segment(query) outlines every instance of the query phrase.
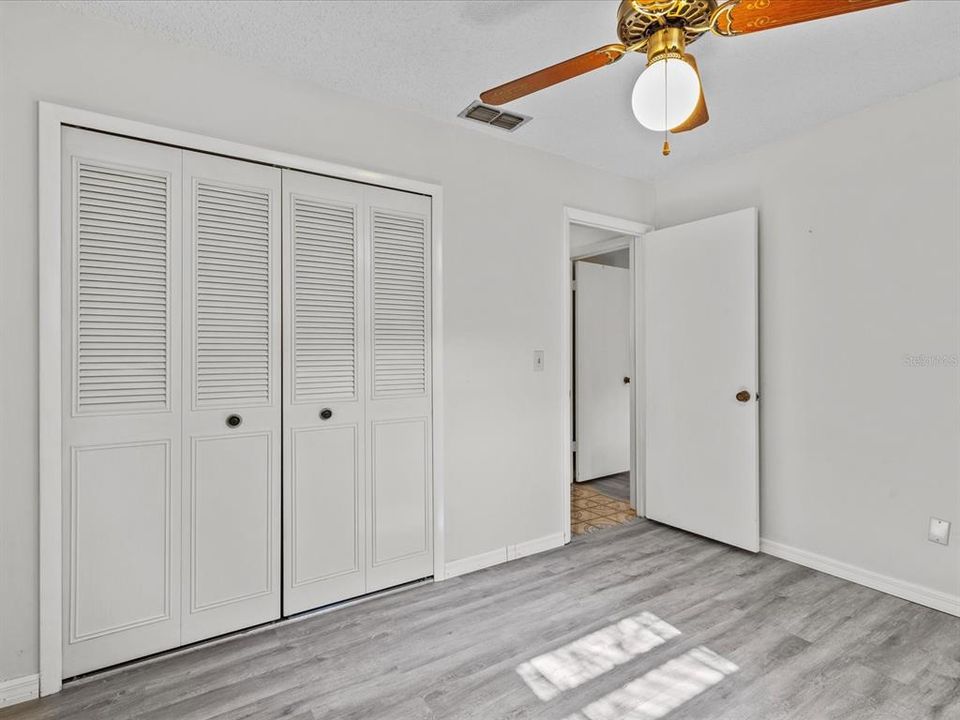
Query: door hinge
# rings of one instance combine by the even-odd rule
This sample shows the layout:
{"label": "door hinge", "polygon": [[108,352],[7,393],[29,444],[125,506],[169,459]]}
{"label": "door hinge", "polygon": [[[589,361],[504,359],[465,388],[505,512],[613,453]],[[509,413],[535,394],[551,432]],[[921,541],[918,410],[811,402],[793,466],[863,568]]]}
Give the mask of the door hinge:
{"label": "door hinge", "polygon": [[571,283],[571,290],[576,291],[577,287],[577,282],[576,280],[572,280]]}
{"label": "door hinge", "polygon": [[576,442],[575,440],[571,442],[571,451],[576,452],[577,450],[577,440]]}

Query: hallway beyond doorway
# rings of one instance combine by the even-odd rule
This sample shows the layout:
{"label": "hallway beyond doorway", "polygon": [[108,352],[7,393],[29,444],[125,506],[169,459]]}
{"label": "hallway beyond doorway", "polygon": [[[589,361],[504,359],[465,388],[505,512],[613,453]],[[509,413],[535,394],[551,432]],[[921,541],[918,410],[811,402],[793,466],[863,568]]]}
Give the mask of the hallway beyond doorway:
{"label": "hallway beyond doorway", "polygon": [[581,535],[624,524],[636,518],[636,512],[629,502],[629,473],[619,473],[581,483],[574,483],[571,488],[571,532],[575,535]]}

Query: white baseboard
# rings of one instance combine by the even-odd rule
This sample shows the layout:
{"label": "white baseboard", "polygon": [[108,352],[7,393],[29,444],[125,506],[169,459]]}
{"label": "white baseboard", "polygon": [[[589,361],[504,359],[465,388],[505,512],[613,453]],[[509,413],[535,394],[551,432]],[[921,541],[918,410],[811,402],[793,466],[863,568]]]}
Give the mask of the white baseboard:
{"label": "white baseboard", "polygon": [[956,616],[960,616],[960,595],[953,595],[877,573],[831,558],[773,541],[761,538],[760,545],[761,552],[786,560],[937,610]]}
{"label": "white baseboard", "polygon": [[39,697],[39,674],[31,675],[13,679],[0,681],[0,708],[35,699]]}
{"label": "white baseboard", "polygon": [[558,547],[564,544],[563,532],[552,534],[513,545],[509,545],[490,551],[447,563],[445,567],[445,577],[450,578],[468,573]]}
{"label": "white baseboard", "polygon": [[546,551],[564,545],[564,540],[563,533],[559,532],[531,540],[507,547],[507,560],[512,560]]}
{"label": "white baseboard", "polygon": [[501,548],[461,559],[448,562],[445,566],[445,576],[447,579],[479,570],[484,568],[502,563],[507,561],[507,547],[501,547]]}

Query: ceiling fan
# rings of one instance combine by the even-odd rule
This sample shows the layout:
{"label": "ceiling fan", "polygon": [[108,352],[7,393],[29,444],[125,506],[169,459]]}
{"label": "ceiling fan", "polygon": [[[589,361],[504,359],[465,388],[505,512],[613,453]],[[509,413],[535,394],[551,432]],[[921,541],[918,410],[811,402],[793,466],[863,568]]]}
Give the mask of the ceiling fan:
{"label": "ceiling fan", "polygon": [[663,155],[669,155],[670,148],[666,133],[686,132],[705,124],[709,118],[696,61],[685,49],[709,31],[726,38],[896,3],[905,0],[728,0],[722,3],[715,0],[622,0],[618,11],[617,34],[622,42],[609,44],[483,92],[479,97],[486,104],[501,105],[615,62],[631,52],[646,52],[648,65],[639,77],[633,90],[632,107],[637,120],[647,128],[665,133]]}

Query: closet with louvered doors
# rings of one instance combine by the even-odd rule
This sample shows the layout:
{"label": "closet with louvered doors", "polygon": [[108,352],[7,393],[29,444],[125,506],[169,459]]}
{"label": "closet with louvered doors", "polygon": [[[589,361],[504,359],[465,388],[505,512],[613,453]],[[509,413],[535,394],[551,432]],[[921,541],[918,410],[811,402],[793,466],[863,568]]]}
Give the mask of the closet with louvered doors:
{"label": "closet with louvered doors", "polygon": [[63,677],[70,677],[422,578],[433,573],[430,198],[423,196],[67,127],[62,132],[61,240]]}
{"label": "closet with louvered doors", "polygon": [[284,614],[299,612],[429,576],[433,573],[430,351],[430,199],[424,196],[283,170],[284,361]]}
{"label": "closet with louvered doors", "polygon": [[280,511],[279,251],[280,170],[67,127],[62,134],[62,490],[63,676],[69,677],[280,617]]}

